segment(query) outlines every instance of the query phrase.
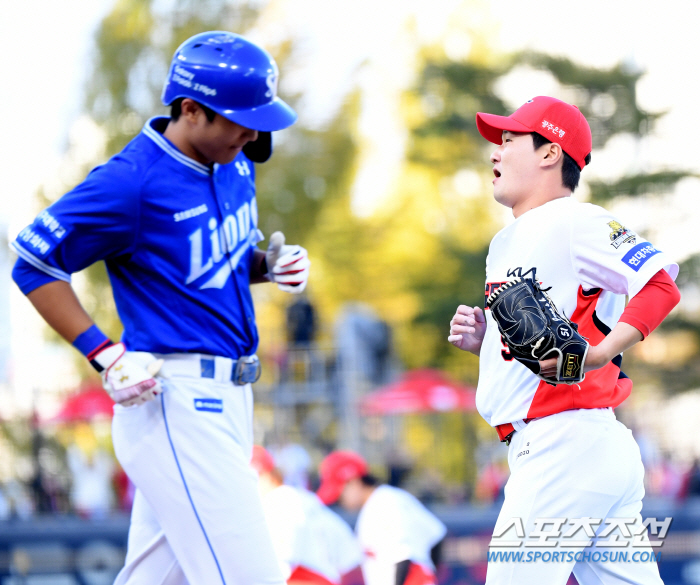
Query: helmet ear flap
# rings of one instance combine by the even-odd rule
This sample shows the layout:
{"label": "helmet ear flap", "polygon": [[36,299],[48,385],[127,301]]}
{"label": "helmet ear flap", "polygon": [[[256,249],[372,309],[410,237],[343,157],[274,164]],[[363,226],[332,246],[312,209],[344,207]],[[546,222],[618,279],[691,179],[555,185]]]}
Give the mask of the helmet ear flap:
{"label": "helmet ear flap", "polygon": [[264,163],[269,159],[272,153],[272,132],[260,131],[258,133],[258,137],[255,141],[249,142],[242,148],[243,152],[248,159],[255,163]]}

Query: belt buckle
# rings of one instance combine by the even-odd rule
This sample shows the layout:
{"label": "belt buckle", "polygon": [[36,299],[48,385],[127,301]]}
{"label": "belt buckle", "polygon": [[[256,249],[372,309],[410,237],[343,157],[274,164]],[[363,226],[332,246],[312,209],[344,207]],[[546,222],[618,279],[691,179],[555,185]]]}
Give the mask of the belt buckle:
{"label": "belt buckle", "polygon": [[232,379],[233,383],[240,386],[250,383],[254,383],[260,378],[261,372],[261,365],[258,357],[255,354],[250,356],[243,356],[236,361]]}

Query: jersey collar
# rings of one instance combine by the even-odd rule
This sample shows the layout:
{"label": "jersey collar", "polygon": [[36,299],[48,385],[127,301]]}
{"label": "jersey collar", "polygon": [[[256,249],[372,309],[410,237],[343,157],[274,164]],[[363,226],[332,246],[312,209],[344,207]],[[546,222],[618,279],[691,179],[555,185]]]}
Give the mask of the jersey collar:
{"label": "jersey collar", "polygon": [[157,116],[148,120],[143,129],[143,133],[152,140],[164,151],[173,158],[182,164],[204,175],[209,176],[210,172],[209,167],[185,155],[181,152],[155,128],[163,128],[167,125],[168,117]]}

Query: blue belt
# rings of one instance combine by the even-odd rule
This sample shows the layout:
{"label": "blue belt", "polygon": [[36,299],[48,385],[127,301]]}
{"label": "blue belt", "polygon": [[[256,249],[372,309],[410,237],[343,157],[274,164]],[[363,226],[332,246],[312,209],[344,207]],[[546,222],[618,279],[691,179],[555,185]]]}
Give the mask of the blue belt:
{"label": "blue belt", "polygon": [[[251,356],[244,356],[236,360],[232,360],[231,377],[231,381],[237,385],[244,385],[250,383],[255,383],[259,378],[261,374],[261,364],[256,354]],[[215,379],[216,363],[214,358],[200,358],[201,372],[201,377]]]}

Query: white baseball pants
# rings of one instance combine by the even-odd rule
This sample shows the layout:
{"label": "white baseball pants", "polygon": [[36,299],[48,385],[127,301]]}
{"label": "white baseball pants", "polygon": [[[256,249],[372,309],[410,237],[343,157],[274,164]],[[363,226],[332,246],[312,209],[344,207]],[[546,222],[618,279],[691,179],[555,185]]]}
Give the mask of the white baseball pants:
{"label": "white baseball pants", "polygon": [[155,400],[133,407],[116,406],[113,422],[113,442],[118,459],[137,489],[132,515],[125,566],[116,578],[115,585],[281,585],[285,582],[267,528],[257,485],[257,476],[249,465],[252,449],[252,420],[253,406],[251,386],[236,386],[230,382],[230,364],[226,376],[223,359],[218,358],[215,379],[201,378],[197,355],[168,359],[166,355],[164,393]]}
{"label": "white baseball pants", "polygon": [[[486,585],[565,585],[572,571],[580,585],[620,585],[633,583],[637,585],[662,585],[656,562],[640,562],[640,558],[650,559],[649,553],[661,550],[657,548],[633,546],[633,538],[627,539],[626,546],[610,548],[603,545],[602,533],[611,525],[605,521],[614,518],[636,519],[636,526],[641,526],[644,471],[638,447],[630,431],[616,419],[611,408],[567,411],[532,421],[514,435],[509,450],[508,458],[511,475],[505,488],[505,499],[493,535],[501,535],[510,524],[504,536],[492,539]],[[590,518],[603,520],[594,532],[602,538],[591,546],[585,544],[575,547],[573,541],[591,543],[582,529],[572,538],[545,538],[556,541],[556,547],[526,547],[525,543],[532,540],[533,531],[552,531],[555,526],[542,524],[538,527],[534,521],[544,519],[567,519],[561,530],[562,536],[571,530],[570,520]],[[516,551],[537,558],[538,562],[493,560],[495,551]],[[493,547],[495,541],[521,540],[524,544],[511,548]],[[525,538],[518,538],[513,521],[514,517],[522,520]],[[605,551],[614,562],[601,562]],[[578,563],[569,553],[581,553]],[[621,551],[627,551],[627,560],[622,562]],[[634,552],[638,552],[638,563],[631,560]],[[549,562],[533,555],[537,552],[544,556]],[[598,562],[594,562],[593,552],[598,552]],[[615,533],[621,541],[621,531],[616,529]]]}

